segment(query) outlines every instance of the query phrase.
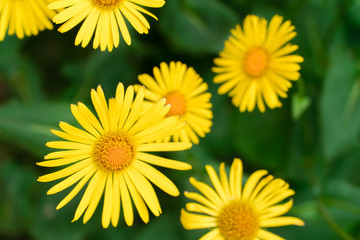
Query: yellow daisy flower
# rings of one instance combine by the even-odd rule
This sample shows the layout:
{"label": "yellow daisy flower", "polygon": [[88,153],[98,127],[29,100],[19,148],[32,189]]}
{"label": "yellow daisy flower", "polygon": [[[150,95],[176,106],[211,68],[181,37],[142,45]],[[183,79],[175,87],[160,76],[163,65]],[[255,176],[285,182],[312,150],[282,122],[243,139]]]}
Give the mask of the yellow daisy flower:
{"label": "yellow daisy flower", "polygon": [[[259,170],[250,175],[243,189],[242,186],[242,163],[240,159],[234,159],[233,163],[230,170],[229,180],[225,170],[225,163],[220,164],[220,180],[212,166],[205,166],[215,190],[204,183],[196,181],[194,178],[190,178],[191,184],[197,188],[202,194],[191,192],[185,192],[186,197],[199,202],[186,204],[186,210],[181,209],[181,222],[185,229],[197,229],[212,228],[212,230],[199,239],[203,240],[219,240],[223,239],[230,240],[282,240],[284,239],[264,229],[268,227],[275,227],[289,225],[296,225],[303,226],[304,222],[298,218],[287,216],[281,216],[291,209],[293,202],[292,200],[279,204],[285,199],[294,194],[293,190],[289,189],[289,184],[281,179],[276,179],[272,176],[267,174],[267,170]],[[187,211],[195,212],[191,213]]]}
{"label": "yellow daisy flower", "polygon": [[147,109],[150,107],[162,98],[166,98],[166,103],[171,105],[171,109],[166,116],[181,116],[183,120],[187,123],[184,129],[180,130],[169,137],[163,139],[160,141],[168,142],[172,139],[173,141],[190,142],[197,144],[199,143],[199,137],[205,137],[205,134],[210,132],[210,128],[212,125],[212,119],[213,115],[211,109],[212,105],[210,102],[211,94],[207,92],[208,86],[196,72],[192,67],[187,67],[184,63],[171,61],[169,65],[164,62],[160,63],[160,68],[154,66],[153,70],[154,78],[147,74],[139,75],[138,79],[146,88],[145,93],[145,97],[148,101]]}
{"label": "yellow daisy flower", "polygon": [[55,194],[75,184],[75,186],[65,198],[55,208],[60,209],[76,196],[86,183],[88,184],[75,213],[73,221],[77,220],[84,214],[83,220],[84,224],[91,218],[103,194],[104,198],[102,217],[102,224],[105,229],[111,223],[115,228],[118,224],[121,203],[125,221],[130,227],[133,223],[133,202],[142,220],[146,223],[150,220],[147,206],[155,216],[159,216],[161,209],[158,199],[151,182],[164,191],[173,196],[180,195],[177,187],[164,175],[150,165],[154,165],[181,170],[187,170],[192,168],[189,164],[153,155],[147,152],[176,151],[191,148],[191,143],[154,143],[155,139],[164,137],[175,132],[184,127],[184,124],[179,117],[165,118],[171,106],[164,106],[165,100],[161,100],[145,113],[139,116],[139,111],[143,103],[144,89],[140,89],[133,101],[134,93],[133,86],[128,87],[125,92],[123,85],[119,82],[115,98],[111,98],[107,104],[103,91],[100,86],[95,90],[91,90],[91,98],[99,119],[83,104],[71,105],[71,110],[74,116],[84,130],[79,129],[64,122],[58,124],[63,131],[51,130],[54,134],[66,140],[49,142],[46,145],[51,148],[61,149],[45,156],[45,161],[36,164],[46,167],[56,167],[70,165],[61,170],[39,177],[37,181],[48,182],[66,178],[51,188],[46,194]]}
{"label": "yellow daisy flower", "polygon": [[0,41],[4,40],[7,31],[8,31],[8,35],[12,35],[16,34],[18,38],[22,39],[25,36],[37,35],[41,31],[45,29],[52,29],[53,27],[51,20],[56,14],[55,11],[48,9],[46,6],[54,0],[0,0]]}
{"label": "yellow daisy flower", "polygon": [[278,97],[286,98],[288,89],[292,86],[291,81],[299,80],[300,74],[299,72],[300,68],[299,63],[303,62],[303,58],[298,55],[288,55],[298,49],[298,46],[286,43],[296,36],[295,28],[289,20],[283,22],[283,17],[276,15],[273,17],[268,25],[266,20],[257,16],[249,15],[244,19],[243,28],[238,24],[235,29],[231,30],[232,36],[226,41],[224,50],[220,53],[220,57],[214,60],[216,67],[211,68],[217,75],[214,79],[214,83],[223,83],[218,90],[219,94],[229,93],[228,95],[232,98],[232,102],[241,112],[254,110],[256,104],[261,112],[265,112],[265,103],[271,109],[282,106]]}
{"label": "yellow daisy flower", "polygon": [[54,22],[58,24],[64,23],[58,30],[62,33],[66,32],[73,28],[84,20],[75,40],[75,45],[81,44],[82,47],[86,47],[95,32],[93,46],[94,50],[100,46],[101,51],[104,51],[107,47],[108,51],[112,51],[113,47],[118,47],[120,40],[119,29],[123,38],[129,46],[131,43],[131,38],[126,24],[124,18],[135,28],[138,33],[143,34],[143,33],[147,34],[150,27],[149,23],[142,14],[145,14],[150,16],[157,20],[157,17],[145,9],[139,6],[159,8],[165,4],[165,0],[59,0],[49,5],[49,9],[59,9],[60,11],[53,19]]}

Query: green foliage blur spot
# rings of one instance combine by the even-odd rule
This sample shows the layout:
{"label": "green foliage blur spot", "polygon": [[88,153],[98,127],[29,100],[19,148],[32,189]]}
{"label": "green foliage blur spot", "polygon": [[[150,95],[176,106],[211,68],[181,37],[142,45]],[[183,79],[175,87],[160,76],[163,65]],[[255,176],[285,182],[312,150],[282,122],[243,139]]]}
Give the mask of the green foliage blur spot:
{"label": "green foliage blur spot", "polygon": [[216,53],[222,49],[224,45],[224,42],[230,34],[230,29],[235,27],[235,26],[238,21],[236,14],[228,7],[220,1],[216,0],[188,0],[184,1],[174,0],[172,1],[168,1],[163,11],[163,15],[158,18],[167,20],[163,21],[159,21],[160,29],[163,35],[167,37],[171,41],[169,44],[173,45],[179,50],[184,50],[190,52],[207,52]]}
{"label": "green foliage blur spot", "polygon": [[323,148],[325,157],[329,160],[334,158],[343,151],[348,150],[359,144],[360,122],[360,87],[359,83],[360,79],[356,79],[356,62],[349,48],[344,45],[343,33],[342,28],[338,33],[334,41],[330,54],[330,65],[326,73],[324,80],[324,88],[320,105],[320,109],[322,130]]}

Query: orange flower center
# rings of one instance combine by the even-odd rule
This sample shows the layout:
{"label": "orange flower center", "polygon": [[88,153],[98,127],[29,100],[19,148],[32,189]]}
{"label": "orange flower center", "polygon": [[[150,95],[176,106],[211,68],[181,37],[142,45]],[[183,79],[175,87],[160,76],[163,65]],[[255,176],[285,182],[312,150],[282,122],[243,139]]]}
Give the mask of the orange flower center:
{"label": "orange flower center", "polygon": [[102,136],[95,144],[93,150],[93,158],[96,163],[101,167],[106,169],[110,171],[118,171],[122,170],[130,165],[134,158],[135,153],[135,149],[134,145],[129,138],[129,137],[124,134],[116,133],[111,133]]}
{"label": "orange flower center", "polygon": [[269,57],[267,53],[261,48],[253,48],[246,53],[243,62],[243,68],[245,73],[250,77],[256,78],[262,76],[266,70],[269,62]]}
{"label": "orange flower center", "polygon": [[108,9],[109,8],[113,8],[119,5],[119,3],[123,1],[124,0],[91,0],[94,6],[95,5],[96,7]]}
{"label": "orange flower center", "polygon": [[246,203],[241,202],[237,201],[234,201],[229,203],[229,204],[222,208],[218,216],[217,222],[219,230],[223,237],[228,240],[251,240],[255,239],[260,228],[258,215],[254,212],[253,208]]}
{"label": "orange flower center", "polygon": [[184,115],[186,111],[186,101],[184,97],[180,92],[176,91],[177,92],[173,92],[169,93],[165,96],[166,100],[166,104],[170,104],[172,106],[167,114],[167,116],[182,115]]}

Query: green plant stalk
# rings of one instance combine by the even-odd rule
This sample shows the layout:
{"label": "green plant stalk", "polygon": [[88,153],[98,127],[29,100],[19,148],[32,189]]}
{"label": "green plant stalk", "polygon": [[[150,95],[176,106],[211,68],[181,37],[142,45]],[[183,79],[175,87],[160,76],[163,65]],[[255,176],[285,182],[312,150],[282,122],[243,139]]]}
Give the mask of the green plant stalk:
{"label": "green plant stalk", "polygon": [[326,222],[333,230],[336,234],[344,240],[354,240],[356,239],[351,236],[342,228],[340,226],[332,217],[328,211],[327,211],[325,206],[322,200],[321,199],[317,199],[316,202],[320,213]]}

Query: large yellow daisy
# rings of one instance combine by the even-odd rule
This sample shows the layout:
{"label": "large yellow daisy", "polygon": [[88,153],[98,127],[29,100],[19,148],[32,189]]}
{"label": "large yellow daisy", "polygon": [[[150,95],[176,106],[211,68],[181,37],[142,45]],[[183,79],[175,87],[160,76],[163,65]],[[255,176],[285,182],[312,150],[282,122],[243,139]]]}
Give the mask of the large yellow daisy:
{"label": "large yellow daisy", "polygon": [[286,98],[288,89],[292,86],[291,81],[298,80],[300,76],[299,72],[300,68],[299,63],[303,62],[303,58],[298,55],[289,55],[299,48],[298,46],[286,43],[296,36],[295,28],[288,19],[285,23],[281,16],[275,15],[268,24],[266,20],[257,16],[249,15],[244,19],[243,28],[238,24],[235,29],[231,30],[232,36],[226,41],[224,50],[220,53],[220,57],[214,60],[215,66],[211,69],[218,75],[214,77],[214,82],[222,84],[218,90],[218,94],[223,94],[228,93],[232,99],[232,103],[242,112],[247,111],[253,111],[256,104],[261,112],[265,112],[265,104],[271,109],[282,106],[278,96]]}
{"label": "large yellow daisy", "polygon": [[147,74],[143,74],[139,75],[138,79],[146,88],[145,93],[145,97],[148,101],[147,109],[161,99],[165,98],[167,103],[171,105],[171,109],[166,116],[181,116],[183,120],[187,123],[184,129],[180,130],[169,137],[168,137],[161,140],[167,142],[171,140],[177,142],[191,142],[197,144],[199,143],[199,136],[204,137],[209,132],[212,125],[212,119],[213,115],[211,109],[212,105],[210,102],[211,94],[207,92],[208,86],[192,67],[188,67],[184,64],[180,62],[171,61],[169,65],[164,62],[160,64],[160,68],[154,66],[153,71],[154,77]]}
{"label": "large yellow daisy", "polygon": [[108,51],[112,51],[113,47],[118,47],[120,40],[119,29],[123,38],[129,46],[131,43],[131,38],[126,24],[124,18],[135,28],[138,33],[143,34],[143,33],[147,34],[150,27],[149,23],[142,14],[146,14],[157,20],[157,17],[145,9],[139,6],[159,8],[165,4],[165,0],[58,0],[48,6],[52,9],[63,9],[54,17],[53,21],[58,24],[64,23],[58,30],[62,33],[66,32],[73,28],[84,20],[75,40],[75,45],[81,44],[82,47],[86,47],[90,41],[95,31],[93,46],[94,50],[100,46],[101,51],[104,51],[107,47]]}
{"label": "large yellow daisy", "polygon": [[120,214],[121,205],[125,220],[128,226],[133,225],[133,202],[142,220],[147,223],[149,219],[148,207],[154,215],[158,216],[161,212],[160,204],[151,182],[170,195],[175,196],[180,195],[177,187],[163,174],[150,165],[154,165],[181,170],[192,169],[189,164],[153,155],[146,152],[176,151],[191,148],[191,143],[153,143],[156,139],[165,137],[180,130],[184,125],[179,117],[165,118],[171,106],[164,106],[166,100],[161,100],[144,114],[138,115],[143,103],[144,89],[140,89],[134,100],[134,91],[132,86],[128,87],[126,93],[121,82],[116,89],[116,98],[111,98],[107,104],[104,94],[100,86],[91,92],[91,97],[98,119],[82,102],[71,106],[72,113],[84,130],[78,128],[61,121],[59,125],[62,131],[52,130],[54,134],[66,140],[49,142],[46,145],[51,148],[61,149],[45,156],[45,160],[37,164],[46,167],[56,167],[69,165],[61,170],[39,177],[38,182],[48,182],[66,178],[50,189],[47,194],[55,194],[75,184],[70,193],[57,205],[58,210],[74,198],[83,187],[88,184],[75,213],[73,221],[77,220],[84,214],[83,220],[84,224],[91,218],[100,200],[104,194],[104,200],[102,216],[102,226],[107,229],[111,221],[113,226],[117,226]]}
{"label": "large yellow daisy", "polygon": [[[295,193],[289,188],[289,184],[284,181],[267,174],[267,170],[259,170],[250,175],[243,189],[242,186],[242,163],[240,159],[234,159],[230,172],[229,179],[226,173],[224,162],[220,166],[220,180],[212,166],[205,166],[215,190],[205,183],[196,181],[194,178],[190,178],[191,184],[197,188],[201,193],[185,192],[185,196],[199,203],[186,203],[186,210],[181,209],[181,222],[185,229],[198,229],[211,228],[212,230],[199,239],[203,240],[282,240],[284,239],[264,229],[268,227],[275,227],[289,225],[296,225],[303,226],[304,222],[296,217],[282,216],[290,210],[293,204],[292,199],[282,204],[281,202]],[[196,212],[191,213],[187,211]]]}
{"label": "large yellow daisy", "polygon": [[48,9],[46,6],[54,0],[0,0],[0,41],[4,40],[7,31],[9,36],[10,35],[16,34],[18,38],[22,39],[25,36],[37,35],[41,31],[45,29],[52,29],[53,27],[51,20],[56,14],[55,11]]}

